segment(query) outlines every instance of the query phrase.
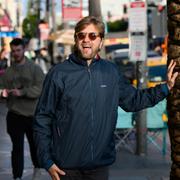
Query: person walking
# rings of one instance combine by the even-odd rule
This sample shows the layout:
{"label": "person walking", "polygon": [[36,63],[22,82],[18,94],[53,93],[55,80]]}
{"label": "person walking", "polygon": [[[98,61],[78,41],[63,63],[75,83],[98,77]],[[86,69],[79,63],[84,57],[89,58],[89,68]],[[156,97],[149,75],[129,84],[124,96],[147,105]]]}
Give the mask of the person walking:
{"label": "person walking", "polygon": [[13,57],[12,65],[6,69],[3,75],[1,76],[0,81],[1,97],[7,98],[7,103],[8,111],[6,121],[7,119],[7,131],[10,136],[12,143],[12,152],[11,157],[13,177],[15,179],[21,179],[23,174],[24,162],[24,135],[26,135],[30,148],[30,152],[32,160],[34,167],[34,174],[33,179],[39,179],[40,171],[33,139],[33,128],[32,130],[34,110],[36,106],[37,100],[41,92],[43,80],[44,80],[44,75],[40,67],[27,59],[24,55],[25,49],[25,45],[23,39],[19,38],[11,40],[10,44],[12,59]]}
{"label": "person walking", "polygon": [[48,171],[53,180],[108,180],[108,168],[115,160],[115,143],[114,134],[117,118],[117,111],[119,106],[126,111],[130,111],[134,112],[149,107],[153,106],[165,98],[173,86],[178,73],[172,73],[176,63],[172,61],[168,68],[167,79],[167,83],[159,85],[153,88],[145,89],[141,90],[134,87],[122,76],[115,64],[109,61],[100,58],[98,54],[103,45],[104,34],[105,30],[103,22],[97,18],[92,16],[88,16],[80,20],[75,26],[74,41],[75,39],[74,51],[67,60],[53,67],[47,74],[41,95],[36,109],[33,130],[34,128],[34,138],[37,150],[38,158],[40,165]]}

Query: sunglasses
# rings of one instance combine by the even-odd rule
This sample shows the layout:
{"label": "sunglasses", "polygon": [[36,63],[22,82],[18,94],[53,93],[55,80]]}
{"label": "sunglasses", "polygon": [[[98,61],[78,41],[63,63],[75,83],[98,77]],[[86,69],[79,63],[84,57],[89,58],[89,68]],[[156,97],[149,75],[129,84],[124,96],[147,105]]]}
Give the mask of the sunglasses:
{"label": "sunglasses", "polygon": [[78,32],[80,33],[76,33],[76,38],[77,36],[78,40],[84,40],[88,34],[88,38],[92,41],[96,40],[97,37],[101,37],[101,35],[97,33],[93,32],[88,33],[82,32]]}

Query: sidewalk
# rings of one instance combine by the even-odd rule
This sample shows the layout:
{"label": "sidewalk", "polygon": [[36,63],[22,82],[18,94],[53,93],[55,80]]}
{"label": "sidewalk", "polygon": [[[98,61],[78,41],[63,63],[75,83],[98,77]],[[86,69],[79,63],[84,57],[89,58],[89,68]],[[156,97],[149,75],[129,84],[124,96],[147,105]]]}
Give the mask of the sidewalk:
{"label": "sidewalk", "polygon": [[[170,155],[169,151],[164,158],[161,153],[152,145],[148,145],[148,155],[145,157],[138,156],[130,152],[125,148],[123,147],[118,150],[117,155],[116,161],[110,168],[110,180],[169,180],[170,167],[171,165]],[[5,121],[6,109],[4,104],[0,103],[0,180],[12,180],[11,169],[10,155],[11,151],[11,143],[9,137],[6,132],[6,125]],[[31,180],[33,171],[29,153],[29,148],[26,140],[25,145],[25,165],[24,171],[23,180]],[[46,171],[42,170],[42,176],[40,180],[50,180],[50,178]],[[169,141],[167,147],[169,150]]]}

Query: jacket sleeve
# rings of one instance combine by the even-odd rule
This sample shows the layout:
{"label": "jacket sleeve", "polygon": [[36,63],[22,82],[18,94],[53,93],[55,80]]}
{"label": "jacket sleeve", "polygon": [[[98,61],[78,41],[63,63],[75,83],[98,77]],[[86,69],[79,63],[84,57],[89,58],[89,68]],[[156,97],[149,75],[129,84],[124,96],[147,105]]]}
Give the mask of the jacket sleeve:
{"label": "jacket sleeve", "polygon": [[130,84],[121,74],[119,77],[119,106],[123,109],[128,112],[136,112],[146,108],[151,107],[155,105],[159,102],[166,98],[169,93],[169,90],[166,83],[155,86],[155,87],[143,89],[137,89]]}
{"label": "jacket sleeve", "polygon": [[0,99],[2,94],[3,89],[7,88],[6,87],[6,83],[7,79],[6,81],[6,75],[4,74],[2,75],[0,75]]}
{"label": "jacket sleeve", "polygon": [[32,69],[32,79],[33,77],[32,82],[33,80],[32,86],[28,87],[25,87],[21,89],[21,93],[23,97],[24,96],[28,98],[38,98],[40,95],[42,88],[42,86],[44,78],[44,74],[40,67],[36,65],[34,65],[34,67]]}
{"label": "jacket sleeve", "polygon": [[42,92],[36,109],[34,121],[33,125],[34,135],[34,139],[37,150],[37,156],[41,167],[45,168],[47,170],[50,168],[53,163],[53,161],[51,155],[52,134],[52,124],[56,117],[55,118],[56,107],[61,97],[61,84],[60,79],[58,79],[58,83],[57,85],[56,79],[52,73],[50,71],[46,77],[44,83]]}
{"label": "jacket sleeve", "polygon": [[0,75],[0,89],[2,89],[6,88],[6,82],[5,84],[6,80],[6,75],[4,74],[2,75]]}

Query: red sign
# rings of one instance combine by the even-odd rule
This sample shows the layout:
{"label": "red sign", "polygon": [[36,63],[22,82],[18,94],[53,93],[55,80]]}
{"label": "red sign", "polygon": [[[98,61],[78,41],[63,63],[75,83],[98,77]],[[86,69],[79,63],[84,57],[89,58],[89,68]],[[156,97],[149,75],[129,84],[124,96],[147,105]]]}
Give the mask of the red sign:
{"label": "red sign", "polygon": [[132,32],[143,32],[147,30],[147,10],[146,3],[142,1],[134,1],[136,2],[131,2],[129,10],[129,31]]}
{"label": "red sign", "polygon": [[62,0],[62,15],[63,21],[78,21],[81,17],[82,19],[82,0]]}
{"label": "red sign", "polygon": [[10,29],[11,25],[11,21],[9,15],[6,10],[2,10],[2,14],[3,13],[0,17],[0,26],[2,26],[9,27]]}
{"label": "red sign", "polygon": [[145,7],[145,3],[141,1],[142,2],[132,2],[130,6],[132,8],[141,8]]}

